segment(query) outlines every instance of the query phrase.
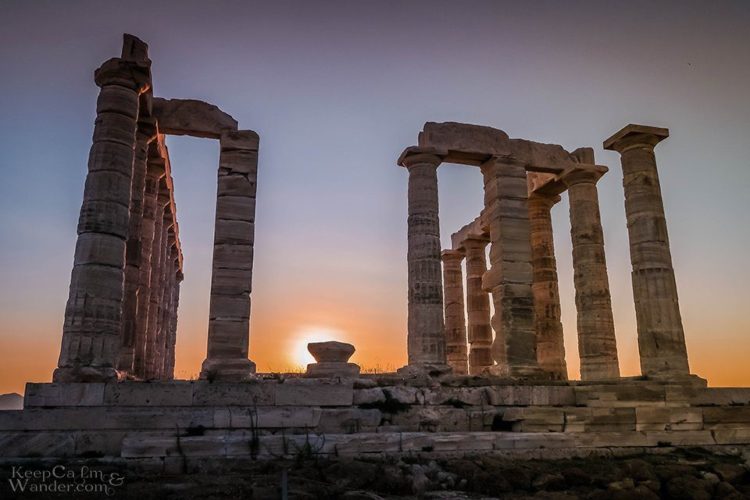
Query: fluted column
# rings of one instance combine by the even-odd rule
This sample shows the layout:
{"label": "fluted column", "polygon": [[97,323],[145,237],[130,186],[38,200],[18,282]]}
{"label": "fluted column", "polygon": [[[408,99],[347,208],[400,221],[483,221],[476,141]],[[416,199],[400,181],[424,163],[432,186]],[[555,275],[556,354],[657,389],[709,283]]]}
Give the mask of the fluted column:
{"label": "fluted column", "polygon": [[452,368],[454,374],[463,375],[468,373],[466,323],[464,301],[462,262],[464,258],[464,252],[455,250],[444,250],[441,255],[443,263],[444,300],[446,356],[448,365]]}
{"label": "fluted column", "polygon": [[[125,275],[124,293],[122,311],[122,325],[121,344],[118,360],[118,370],[132,376],[134,369],[135,346],[138,317],[138,296],[141,283],[140,276],[143,259],[142,252],[144,204],[145,188],[147,174],[149,145],[156,137],[155,119],[148,117],[140,117],[137,126],[135,156],[132,182],[128,237],[126,242]],[[147,94],[142,94],[141,99],[147,98]]]}
{"label": "fluted column", "polygon": [[490,320],[490,296],[482,287],[482,279],[487,270],[485,250],[490,238],[480,236],[466,238],[463,243],[463,247],[466,253],[466,306],[468,318],[469,364],[469,373],[473,375],[482,373],[495,364],[492,355],[493,332]]}
{"label": "fluted column", "polygon": [[639,346],[642,374],[650,376],[680,376],[689,374],[688,360],[669,243],[667,228],[654,151],[654,147],[669,135],[668,129],[637,125],[628,125],[604,142],[604,148],[618,151],[621,155],[626,214],[630,245],[633,290],[635,302]]}
{"label": "fluted column", "polygon": [[607,171],[606,167],[592,165],[569,168],[560,177],[567,187],[570,207],[571,237],[573,250],[574,281],[576,296],[578,342],[582,380],[597,380],[618,378],[620,373],[604,245],[604,240],[600,217],[598,194],[596,182]]}
{"label": "fluted column", "polygon": [[201,378],[212,379],[244,379],[255,373],[255,363],[248,359],[250,311],[250,301],[253,261],[258,148],[259,139],[255,131],[241,131],[225,132],[220,139],[220,164],[219,168],[210,303],[207,357],[202,366]]}
{"label": "fluted column", "polygon": [[169,210],[168,206],[170,201],[166,177],[160,177],[159,183],[155,214],[154,235],[152,246],[151,273],[150,280],[148,318],[144,356],[144,365],[143,378],[153,378],[153,355],[158,336],[160,303],[162,291],[162,270],[166,235],[164,229],[164,213]]}
{"label": "fluted column", "polygon": [[532,192],[528,199],[532,249],[534,306],[536,317],[536,335],[537,357],[541,369],[551,374],[554,379],[567,381],[567,372],[562,324],[560,319],[561,315],[556,261],[555,257],[551,211],[552,206],[561,200],[557,195],[550,196]]}
{"label": "fluted column", "polygon": [[408,365],[413,368],[426,367],[434,365],[446,366],[446,349],[444,331],[439,221],[437,169],[441,162],[441,158],[435,154],[416,148],[408,148],[398,163],[409,171],[408,188],[408,250],[407,254],[408,272]]}
{"label": "fluted column", "polygon": [[492,369],[499,374],[515,377],[537,376],[542,373],[537,362],[534,299],[532,288],[533,275],[528,204],[528,192],[525,166],[511,159],[495,158],[482,165],[484,180],[485,203],[491,243],[490,252],[490,268],[483,280],[483,288],[492,293],[495,310],[492,320],[495,336],[492,353],[497,365]]}
{"label": "fluted column", "polygon": [[149,79],[147,63],[114,58],[104,63],[95,73],[96,84],[101,88],[97,103],[97,114],[88,166],[88,171],[78,226],[78,234],[68,300],[66,307],[60,358],[52,379],[58,382],[78,382],[112,380],[117,377],[116,367],[122,329],[122,303],[124,288],[125,249],[129,226],[129,216],[139,94],[147,88]]}
{"label": "fluted column", "polygon": [[183,275],[179,267],[178,261],[175,259],[175,277],[173,283],[173,297],[171,302],[170,319],[169,341],[165,358],[164,378],[170,380],[174,379],[174,375],[176,347],[176,340],[178,313],[180,289],[180,284],[183,280]]}
{"label": "fluted column", "polygon": [[146,174],[141,232],[141,262],[139,270],[139,291],[137,297],[137,312],[134,344],[135,348],[133,371],[137,377],[142,378],[146,377],[146,352],[149,335],[149,320],[152,314],[150,310],[152,273],[154,268],[154,261],[158,259],[154,248],[155,238],[157,247],[160,240],[160,231],[158,234],[156,221],[161,219],[158,200],[160,180],[165,176],[165,160],[160,156],[157,142],[151,142],[149,149],[149,157]]}

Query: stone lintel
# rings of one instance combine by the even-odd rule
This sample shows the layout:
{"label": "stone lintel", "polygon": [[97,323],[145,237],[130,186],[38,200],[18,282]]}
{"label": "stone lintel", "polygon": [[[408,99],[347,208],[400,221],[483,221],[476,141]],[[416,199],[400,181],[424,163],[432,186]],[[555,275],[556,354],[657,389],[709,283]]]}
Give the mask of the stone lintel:
{"label": "stone lintel", "polygon": [[167,99],[155,97],[153,101],[153,112],[158,121],[162,133],[173,135],[187,135],[197,137],[219,139],[224,131],[237,130],[238,122],[231,116],[221,110],[216,106],[202,101],[190,99]]}
{"label": "stone lintel", "polygon": [[462,250],[464,241],[470,238],[484,239],[489,243],[489,237],[486,231],[482,227],[481,215],[474,220],[451,235],[451,240],[452,248],[455,250]]}
{"label": "stone lintel", "polygon": [[652,147],[669,136],[669,130],[665,128],[641,125],[633,124],[629,124],[603,142],[603,148],[606,150],[612,150],[620,152],[637,145],[644,145]]}
{"label": "stone lintel", "polygon": [[494,157],[510,157],[524,164],[528,171],[556,173],[578,161],[560,145],[540,143],[523,139],[511,139],[504,131],[490,127],[452,122],[439,123],[427,122],[420,133],[418,141],[419,146],[445,151],[444,162],[480,166]]}

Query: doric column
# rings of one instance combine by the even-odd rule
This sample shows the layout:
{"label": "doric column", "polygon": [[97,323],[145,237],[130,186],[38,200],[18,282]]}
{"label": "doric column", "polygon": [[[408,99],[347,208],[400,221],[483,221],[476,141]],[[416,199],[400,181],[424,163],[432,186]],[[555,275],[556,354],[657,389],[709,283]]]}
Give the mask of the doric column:
{"label": "doric column", "polygon": [[596,182],[607,171],[606,167],[588,165],[579,167],[572,167],[561,174],[560,178],[567,187],[569,200],[574,274],[574,283],[576,291],[578,341],[582,380],[591,380],[614,379],[620,377],[613,315],[612,310]]}
{"label": "doric column", "polygon": [[399,165],[406,167],[409,173],[408,186],[408,251],[407,255],[408,269],[408,366],[413,367],[446,366],[446,350],[444,332],[439,222],[437,168],[441,162],[441,158],[431,152],[416,148],[408,148],[399,160]]}
{"label": "doric column", "polygon": [[179,267],[178,260],[175,260],[175,275],[173,283],[173,298],[171,302],[170,319],[169,341],[165,358],[164,378],[170,380],[174,379],[175,355],[178,312],[180,288],[180,284],[183,280],[183,275]]}
{"label": "doric column", "polygon": [[[138,298],[141,281],[140,276],[143,259],[142,252],[144,205],[145,187],[147,174],[149,145],[156,137],[155,119],[148,117],[140,117],[137,125],[135,157],[131,190],[131,196],[128,237],[126,242],[125,275],[124,293],[122,311],[122,324],[121,345],[118,360],[118,370],[132,376],[134,369],[136,334],[138,319]],[[141,94],[141,100],[148,98],[148,94]]]}
{"label": "doric column", "polygon": [[444,250],[441,255],[443,263],[444,300],[446,356],[448,365],[452,368],[454,374],[463,375],[468,373],[466,323],[464,301],[462,262],[464,257],[463,251],[451,250]]}
{"label": "doric column", "polygon": [[553,378],[559,380],[567,380],[567,373],[562,323],[560,319],[561,315],[558,284],[557,268],[554,250],[553,231],[551,215],[551,207],[561,200],[557,195],[550,196],[532,192],[528,199],[531,234],[531,241],[533,272],[533,282],[532,286],[536,319],[536,335],[537,359],[541,369],[552,374]]}
{"label": "doric column", "polygon": [[255,364],[248,359],[250,310],[253,259],[258,150],[259,138],[255,132],[247,130],[222,133],[220,140],[220,164],[218,174],[218,185],[209,320],[207,357],[202,366],[201,379],[244,379],[255,373]]}
{"label": "doric column", "polygon": [[533,273],[529,223],[527,178],[524,165],[511,159],[493,158],[481,166],[484,179],[485,207],[491,242],[490,253],[490,268],[483,279],[483,288],[492,293],[495,312],[491,321],[496,335],[492,350],[497,366],[493,368],[498,374],[516,377],[541,375],[536,355],[536,343],[534,298],[532,290]]}
{"label": "doric column", "polygon": [[144,365],[142,378],[153,378],[153,357],[158,335],[160,301],[162,293],[162,270],[165,244],[166,246],[164,227],[164,213],[168,210],[169,198],[166,176],[162,176],[159,181],[158,193],[156,203],[154,231],[154,236],[152,246],[151,271],[149,291],[149,299],[148,318],[144,356]]}
{"label": "doric column", "polygon": [[144,378],[146,374],[146,351],[148,340],[150,311],[152,272],[154,268],[154,261],[158,260],[157,253],[154,248],[155,237],[157,237],[156,243],[157,247],[160,240],[160,232],[157,233],[156,221],[162,219],[157,214],[159,210],[158,198],[160,181],[165,174],[165,159],[161,157],[157,142],[151,142],[149,149],[149,158],[146,174],[141,232],[141,263],[139,269],[139,290],[137,298],[137,312],[135,338],[135,354],[133,366],[133,371],[136,377]]}
{"label": "doric column", "polygon": [[604,149],[615,150],[620,152],[624,178],[625,204],[630,245],[633,289],[635,303],[642,374],[649,376],[689,375],[687,353],[669,244],[667,228],[654,152],[654,146],[669,135],[668,129],[637,125],[628,125],[604,142]]}
{"label": "doric column", "polygon": [[466,253],[466,289],[466,306],[468,318],[469,364],[469,373],[473,375],[482,373],[495,364],[492,355],[493,332],[490,321],[490,296],[482,287],[482,279],[487,270],[485,250],[490,238],[482,236],[466,238],[463,243],[463,247]]}
{"label": "doric column", "polygon": [[90,151],[84,198],[80,214],[76,247],[69,294],[65,315],[62,344],[58,367],[52,379],[57,382],[80,382],[110,380],[117,378],[116,366],[120,343],[124,281],[125,249],[129,226],[129,216],[139,94],[147,88],[149,77],[147,63],[114,58],[104,63],[95,73],[96,84],[100,87],[92,146]]}

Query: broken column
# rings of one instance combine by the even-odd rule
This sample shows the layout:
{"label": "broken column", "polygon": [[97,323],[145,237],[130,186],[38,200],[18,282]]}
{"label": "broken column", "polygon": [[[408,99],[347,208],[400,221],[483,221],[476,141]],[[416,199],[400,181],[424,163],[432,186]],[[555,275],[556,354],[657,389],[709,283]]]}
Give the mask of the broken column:
{"label": "broken column", "polygon": [[568,188],[573,253],[574,281],[576,293],[577,322],[581,377],[585,381],[591,380],[614,379],[620,376],[614,324],[608,278],[596,182],[607,171],[606,167],[593,165],[593,151],[587,148],[590,154],[588,160],[589,165],[569,168],[561,174],[560,178]]}
{"label": "broken column", "polygon": [[437,366],[446,366],[441,269],[437,169],[442,159],[432,150],[413,147],[403,151],[398,163],[409,171],[408,195],[408,366],[415,368]]}
{"label": "broken column", "polygon": [[528,193],[526,173],[524,164],[511,158],[492,158],[481,166],[484,179],[485,207],[491,243],[490,252],[490,268],[483,279],[483,288],[492,293],[495,311],[491,321],[496,335],[492,350],[497,366],[492,369],[500,375],[523,377],[541,374],[537,360],[534,301],[532,287],[533,275],[528,204]]}
{"label": "broken column", "polygon": [[348,362],[349,358],[354,354],[356,348],[351,344],[334,341],[309,343],[307,346],[308,350],[316,360],[316,363],[308,364],[306,370],[306,376],[314,378],[335,377],[355,377],[359,375],[360,371],[360,367],[356,364]]}
{"label": "broken column", "polygon": [[630,124],[604,142],[604,149],[615,150],[621,154],[626,213],[631,255],[633,292],[635,301],[639,348],[642,373],[648,376],[677,376],[689,374],[688,360],[668,237],[667,227],[653,147],[669,136],[669,129]]}
{"label": "broken column", "polygon": [[139,102],[139,94],[149,87],[149,61],[114,58],[104,63],[95,73],[95,82],[101,89],[97,103],[97,113],[83,201],[78,226],[78,234],[68,302],[66,308],[61,351],[58,366],[53,375],[55,382],[84,382],[112,380],[117,378],[116,366],[122,329],[122,302],[124,291],[124,274],[126,241],[128,237],[131,190]]}
{"label": "broken column", "polygon": [[463,252],[455,250],[444,250],[441,255],[443,263],[444,300],[446,356],[448,365],[452,368],[454,374],[463,375],[468,373],[466,325],[464,300],[462,262],[464,257]]}
{"label": "broken column", "polygon": [[218,174],[218,185],[210,302],[207,358],[202,365],[201,378],[212,379],[244,379],[255,373],[255,364],[248,359],[250,300],[252,276],[257,173],[258,135],[251,130],[222,132],[220,140],[220,164]]}
{"label": "broken column", "polygon": [[462,245],[466,253],[466,296],[467,324],[469,348],[469,371],[471,375],[479,374],[488,369],[494,364],[492,353],[493,333],[490,321],[490,300],[489,295],[482,287],[482,278],[487,270],[485,250],[489,240],[486,236],[470,236],[464,240]]}
{"label": "broken column", "polygon": [[541,369],[551,374],[555,380],[567,380],[567,372],[562,324],[560,319],[561,315],[556,261],[555,257],[551,213],[551,207],[561,200],[558,195],[546,195],[539,193],[532,193],[528,199],[533,267],[533,282],[532,286],[536,319],[536,335],[537,359]]}

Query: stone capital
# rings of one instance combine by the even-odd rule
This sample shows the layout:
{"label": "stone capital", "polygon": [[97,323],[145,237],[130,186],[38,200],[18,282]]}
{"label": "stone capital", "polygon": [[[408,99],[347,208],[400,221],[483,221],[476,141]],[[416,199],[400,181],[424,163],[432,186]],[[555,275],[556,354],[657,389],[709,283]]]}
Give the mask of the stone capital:
{"label": "stone capital", "polygon": [[567,186],[569,186],[581,183],[587,183],[594,184],[608,171],[608,167],[597,165],[581,165],[568,168],[558,178]]}
{"label": "stone capital", "polygon": [[398,159],[397,164],[408,169],[416,165],[430,165],[436,168],[442,163],[442,158],[446,153],[437,150],[433,148],[424,148],[416,146],[412,146],[405,149]]}
{"label": "stone capital", "polygon": [[647,149],[652,150],[661,141],[665,139],[669,136],[669,130],[665,128],[632,124],[629,124],[609,138],[604,141],[603,146],[604,150],[613,150],[622,153],[628,150],[636,148]]}
{"label": "stone capital", "polygon": [[116,85],[128,88],[139,93],[146,91],[150,88],[150,65],[144,62],[132,61],[127,61],[120,58],[111,58],[102,64],[94,73],[96,86],[102,87],[110,85]]}
{"label": "stone capital", "polygon": [[543,206],[549,209],[556,204],[561,201],[561,196],[554,194],[548,194],[541,192],[536,191],[529,194],[528,198],[528,202],[530,206],[534,205],[539,206]]}
{"label": "stone capital", "polygon": [[443,262],[447,264],[451,263],[455,263],[460,265],[460,262],[464,259],[465,253],[461,250],[454,250],[443,250],[441,253],[441,258]]}
{"label": "stone capital", "polygon": [[462,245],[463,248],[468,251],[471,250],[483,250],[488,245],[490,241],[489,236],[476,234],[468,236],[463,240]]}
{"label": "stone capital", "polygon": [[157,137],[158,132],[156,120],[152,117],[144,116],[139,118],[137,125],[137,135],[138,139],[147,143],[153,142]]}

